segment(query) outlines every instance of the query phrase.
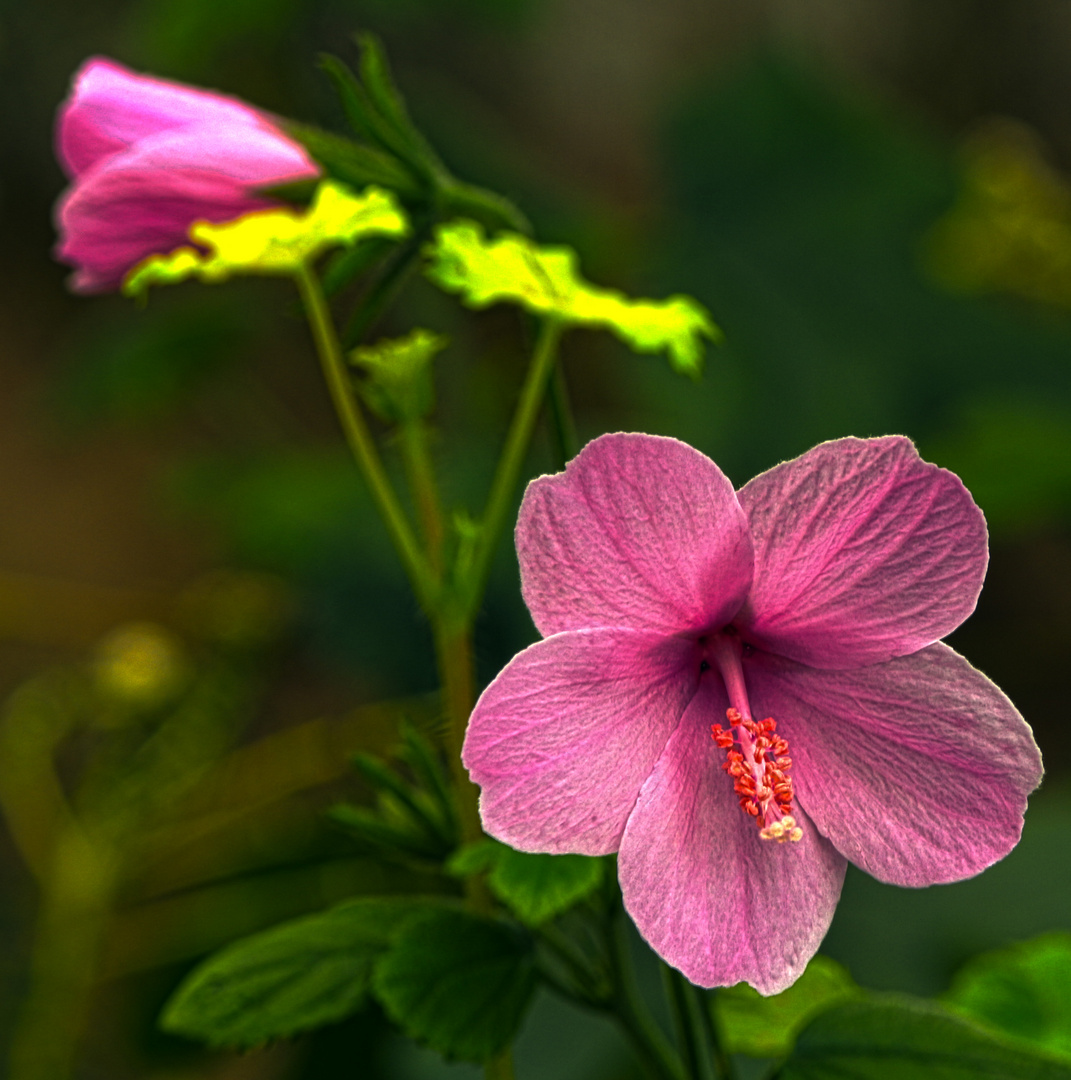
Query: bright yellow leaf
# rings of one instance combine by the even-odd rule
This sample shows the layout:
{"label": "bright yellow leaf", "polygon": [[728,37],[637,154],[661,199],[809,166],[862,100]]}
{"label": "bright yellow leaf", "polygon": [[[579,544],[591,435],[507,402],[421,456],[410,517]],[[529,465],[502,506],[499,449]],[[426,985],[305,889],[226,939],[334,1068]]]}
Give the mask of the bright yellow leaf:
{"label": "bright yellow leaf", "polygon": [[480,226],[464,219],[440,227],[429,253],[432,263],[427,274],[444,290],[459,293],[466,304],[478,309],[500,301],[514,302],[538,314],[553,317],[566,323],[607,327],[638,352],[668,352],[672,366],[677,371],[697,377],[702,367],[703,338],[718,341],[722,335],[704,308],[693,299],[677,295],[662,301],[631,300],[615,290],[595,288],[580,277],[575,252],[565,247],[541,247],[519,234],[503,233],[493,240],[486,239]]}
{"label": "bright yellow leaf", "polygon": [[370,235],[404,236],[409,224],[391,193],[371,186],[358,194],[335,180],[322,181],[309,208],[304,211],[286,208],[257,211],[227,223],[194,222],[189,231],[190,238],[207,252],[184,246],[168,254],[152,255],[129,272],[122,286],[125,295],[141,296],[150,285],[175,283],[194,276],[206,282],[219,282],[235,274],[294,274],[330,247],[351,244]]}

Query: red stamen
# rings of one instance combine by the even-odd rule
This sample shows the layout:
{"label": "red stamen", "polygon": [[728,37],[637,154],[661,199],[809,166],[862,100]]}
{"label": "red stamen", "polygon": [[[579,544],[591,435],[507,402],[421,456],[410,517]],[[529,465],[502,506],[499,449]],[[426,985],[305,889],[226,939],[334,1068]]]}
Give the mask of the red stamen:
{"label": "red stamen", "polygon": [[742,810],[756,819],[763,839],[798,841],[803,835],[792,814],[793,784],[787,773],[793,763],[787,755],[789,746],[784,736],[775,734],[776,722],[772,717],[757,722],[744,717],[738,709],[731,707],[725,713],[730,726],[726,731],[719,723],[711,726],[712,737],[718,747],[728,751],[722,767],[734,780],[733,786]]}

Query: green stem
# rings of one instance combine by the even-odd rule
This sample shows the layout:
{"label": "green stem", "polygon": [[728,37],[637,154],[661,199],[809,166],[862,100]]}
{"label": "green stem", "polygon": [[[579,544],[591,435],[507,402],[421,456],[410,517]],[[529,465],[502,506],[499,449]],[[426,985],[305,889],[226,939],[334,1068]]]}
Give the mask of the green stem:
{"label": "green stem", "polygon": [[419,546],[387,476],[355,395],[325,299],[316,278],[310,269],[303,267],[295,277],[310,323],[326,380],[347,440],[371,490],[372,495],[418,598],[425,610],[431,610],[437,590],[435,578]]}
{"label": "green stem", "polygon": [[[449,754],[461,839],[463,843],[478,840],[483,836],[478,810],[478,790],[469,778],[460,757],[465,730],[474,702],[475,680],[470,623],[453,622],[447,614],[440,614],[434,621],[436,650],[439,663],[443,702],[449,725],[450,745]],[[479,914],[490,915],[493,910],[493,902],[483,878],[477,875],[465,878],[465,894],[470,908]],[[513,1080],[512,1051],[508,1048],[484,1064],[484,1080]]]}
{"label": "green stem", "polygon": [[427,225],[415,230],[413,236],[404,243],[382,275],[375,283],[353,314],[343,334],[343,341],[350,347],[357,345],[377,322],[408,280],[418,263],[422,248],[429,234]]}
{"label": "green stem", "polygon": [[522,465],[528,449],[557,353],[557,347],[562,331],[561,322],[548,318],[542,324],[527,375],[499,463],[491,487],[468,583],[464,596],[465,610],[470,614],[476,610],[483,595],[496,547],[510,510]]}
{"label": "green stem", "polygon": [[639,995],[632,972],[624,913],[620,910],[611,916],[610,939],[610,952],[616,990],[613,1010],[626,1035],[633,1043],[646,1068],[660,1080],[688,1080],[679,1062],[675,1057],[667,1041],[650,1016]]}
{"label": "green stem", "polygon": [[108,923],[115,884],[116,864],[111,852],[94,842],[74,823],[58,837],[49,877],[43,883],[43,901],[32,954],[30,987],[11,1041],[9,1074],[12,1080],[69,1080],[75,1070],[78,1045],[89,1017],[102,941]]}
{"label": "green stem", "polygon": [[710,1051],[715,1073],[719,1080],[735,1080],[736,1072],[731,1058],[724,1046],[714,1008],[717,990],[706,994],[698,994],[699,1017]]}
{"label": "green stem", "polygon": [[605,976],[596,973],[588,959],[572,941],[549,922],[539,927],[535,932],[546,948],[556,956],[568,970],[576,982],[576,992],[557,983],[553,985],[562,993],[593,1007],[605,1008],[612,998],[612,992],[606,984]]}
{"label": "green stem", "polygon": [[[441,614],[434,619],[434,636],[442,690],[443,706],[448,725],[449,745],[448,749],[461,841],[471,843],[483,837],[478,808],[478,789],[469,778],[461,759],[461,751],[467,725],[475,700],[475,678],[470,623],[457,621]],[[475,876],[466,879],[467,898],[473,908],[484,913],[490,912],[492,904],[481,877]]]}
{"label": "green stem", "polygon": [[427,430],[423,420],[416,419],[403,422],[398,431],[399,447],[421,526],[429,565],[436,578],[441,579],[444,535],[443,516],[433,468],[427,446]]}
{"label": "green stem", "polygon": [[552,425],[556,463],[560,471],[579,452],[578,438],[570,404],[568,390],[562,365],[560,360],[555,363],[549,384],[547,397]]}
{"label": "green stem", "polygon": [[694,1012],[694,1004],[690,990],[690,985],[681,973],[663,962],[662,967],[664,980],[687,1076],[692,1080],[702,1080],[703,1073],[702,1068],[703,1057],[701,1046],[701,1037],[697,1029],[697,1017]]}
{"label": "green stem", "polygon": [[531,224],[520,210],[508,199],[489,190],[446,176],[438,176],[437,181],[439,197],[444,209],[452,216],[475,216],[496,227],[504,226],[527,235],[532,233]]}

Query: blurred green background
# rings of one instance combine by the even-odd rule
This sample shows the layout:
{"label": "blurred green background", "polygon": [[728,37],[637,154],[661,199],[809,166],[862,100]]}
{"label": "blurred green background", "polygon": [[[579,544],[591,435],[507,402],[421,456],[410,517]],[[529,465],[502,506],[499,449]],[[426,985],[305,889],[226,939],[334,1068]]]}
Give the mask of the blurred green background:
{"label": "blurred green background", "polygon": [[[285,283],[262,281],[161,291],[145,312],[115,297],[72,298],[51,258],[51,209],[64,181],[51,153],[52,120],[75,66],[95,52],[155,73],[228,91],[281,114],[341,128],[339,110],[314,61],[324,49],[352,59],[354,29],[381,34],[413,114],[458,175],[509,193],[534,220],[541,241],[575,245],[588,279],[647,296],[689,292],[709,307],[727,335],[697,386],[602,336],[577,331],[565,341],[565,363],[582,439],[613,429],[677,435],[714,457],[736,483],[827,438],[908,433],[926,457],[959,472],[988,516],[992,543],[989,577],[976,614],[951,642],[1011,695],[1037,733],[1049,774],[1032,803],[1023,842],[1007,861],[972,882],[911,892],[881,886],[853,870],[825,948],[867,986],[936,994],[973,952],[1071,924],[1071,761],[1063,739],[1071,616],[1071,194],[1071,8],[1059,0],[893,0],[812,4],[677,0],[59,0],[0,8],[3,241],[0,251],[0,691],[54,695],[103,663],[117,626],[163,634],[197,681],[220,677],[234,692],[217,711],[249,743],[187,807],[190,825],[117,899],[85,1049],[83,1075],[165,1080],[477,1075],[404,1047],[372,1012],[331,1030],[244,1057],[210,1054],[152,1031],[153,1012],[191,962],[229,938],[351,894],[395,885],[324,822],[320,811],[341,793],[361,798],[345,767],[350,750],[390,746],[393,720],[373,703],[405,697],[419,717],[436,682],[429,638],[343,445],[301,320]],[[509,310],[471,315],[418,279],[381,332],[422,324],[452,336],[438,368],[437,446],[449,505],[477,510],[522,372],[523,325]],[[630,1076],[611,1029],[547,999],[534,1012],[518,1048],[519,1079]],[[0,1033],[10,1030],[25,990],[38,891],[24,861],[28,837],[0,833]],[[477,637],[484,679],[535,636],[519,596],[512,552],[502,552]],[[76,739],[60,762],[60,782],[72,786],[88,752]],[[530,473],[552,469],[550,441],[536,440]]]}

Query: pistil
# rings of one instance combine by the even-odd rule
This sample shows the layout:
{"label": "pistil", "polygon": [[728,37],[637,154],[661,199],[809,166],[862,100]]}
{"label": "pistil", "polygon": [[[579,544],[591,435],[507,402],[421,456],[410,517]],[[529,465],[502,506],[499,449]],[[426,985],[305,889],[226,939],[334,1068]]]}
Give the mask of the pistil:
{"label": "pistil", "polygon": [[733,632],[721,632],[704,644],[704,654],[721,673],[730,702],[727,712],[728,730],[717,724],[712,725],[712,736],[716,744],[727,751],[727,759],[722,767],[732,778],[741,809],[755,819],[762,839],[780,842],[801,840],[802,831],[792,814],[793,787],[788,773],[792,765],[787,740],[776,733],[776,723],[771,717],[757,722],[751,716],[742,664],[742,648],[739,638]]}

